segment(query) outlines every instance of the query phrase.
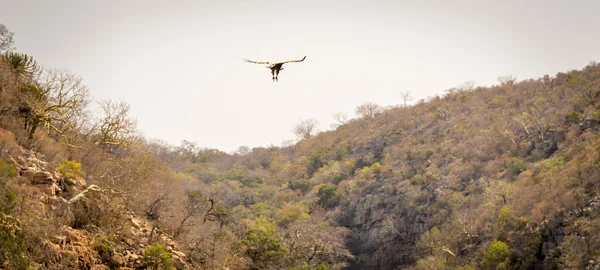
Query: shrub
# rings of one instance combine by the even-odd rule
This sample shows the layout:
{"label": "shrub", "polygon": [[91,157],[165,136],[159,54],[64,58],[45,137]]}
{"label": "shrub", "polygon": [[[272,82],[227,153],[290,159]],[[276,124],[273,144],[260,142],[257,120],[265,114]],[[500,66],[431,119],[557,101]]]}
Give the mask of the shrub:
{"label": "shrub", "polygon": [[515,158],[509,163],[508,168],[510,172],[514,175],[519,175],[519,174],[527,169],[525,162],[523,160]]}
{"label": "shrub", "polygon": [[344,167],[347,171],[348,173],[353,174],[353,173],[356,168],[356,160],[354,159],[350,159],[344,163]]}
{"label": "shrub", "polygon": [[580,118],[580,114],[578,112],[574,111],[573,111],[569,113],[565,116],[565,122],[568,123],[578,124],[581,120]]}
{"label": "shrub", "polygon": [[1,159],[0,160],[0,179],[2,179],[6,177],[13,177],[17,175],[15,168],[13,165],[8,163]]}
{"label": "shrub", "polygon": [[293,180],[288,183],[288,188],[292,190],[300,190],[303,195],[307,193],[310,190],[311,186],[311,181],[309,180]]}
{"label": "shrub", "polygon": [[511,251],[507,244],[501,241],[494,240],[489,247],[484,256],[484,260],[489,269],[509,269],[509,260]]}
{"label": "shrub", "polygon": [[171,253],[167,249],[166,247],[160,244],[155,244],[145,249],[141,259],[143,265],[151,269],[161,270],[166,269],[170,270],[175,268],[173,265],[173,261]]}
{"label": "shrub", "polygon": [[566,165],[566,161],[565,161],[564,157],[560,156],[556,156],[550,160],[550,165],[553,167],[557,167],[561,166]]}
{"label": "shrub", "polygon": [[6,269],[26,269],[29,264],[27,254],[27,250],[23,239],[25,237],[21,228],[21,223],[17,220],[11,217],[0,214],[0,266],[6,267]]}
{"label": "shrub", "polygon": [[599,121],[600,123],[600,105],[598,106],[597,106],[595,111],[593,112],[593,116],[594,120]]}
{"label": "shrub", "polygon": [[580,86],[585,84],[588,81],[581,75],[570,75],[566,85],[568,88],[575,89]]}
{"label": "shrub", "polygon": [[339,204],[341,200],[341,196],[338,191],[336,186],[327,185],[323,185],[325,186],[320,187],[318,192],[319,198],[317,202],[317,204],[327,209],[330,209],[335,207]]}
{"label": "shrub", "polygon": [[411,178],[410,183],[411,185],[418,186],[422,185],[424,183],[425,179],[422,175],[416,174],[418,175],[415,175]]}
{"label": "shrub", "polygon": [[511,222],[512,222],[512,211],[511,209],[507,207],[503,207],[500,211],[498,218],[497,217],[497,222],[500,227],[502,227]]}
{"label": "shrub", "polygon": [[382,165],[378,162],[373,163],[370,167],[371,171],[376,175],[380,175],[379,174],[381,171]]}
{"label": "shrub", "polygon": [[11,189],[0,184],[0,214],[4,213],[7,214],[11,212],[13,210],[16,205],[16,196]]}
{"label": "shrub", "polygon": [[61,163],[59,165],[56,169],[60,176],[64,178],[71,179],[79,179],[83,178],[83,172],[81,168],[81,164],[77,162],[73,161],[71,161],[65,158],[66,159],[62,159]]}
{"label": "shrub", "polygon": [[102,259],[105,264],[110,264],[112,256],[115,254],[116,244],[104,236],[98,240],[98,242],[94,245],[94,249],[99,255]]}
{"label": "shrub", "polygon": [[290,270],[327,270],[329,269],[327,265],[328,264],[322,263],[316,266],[314,265],[303,265],[299,267],[290,268]]}
{"label": "shrub", "polygon": [[370,175],[371,171],[370,167],[366,166],[364,167],[360,170],[361,179],[362,178],[366,178]]}
{"label": "shrub", "polygon": [[365,179],[371,176],[371,174],[372,174],[376,176],[380,174],[382,166],[379,162],[375,162],[370,166],[366,167],[368,166],[363,167],[360,172],[361,176],[361,178]]}
{"label": "shrub", "polygon": [[287,251],[281,242],[280,242],[273,224],[263,219],[256,219],[250,229],[245,234],[241,242],[246,248],[245,253],[253,262],[252,269],[268,269],[278,260],[285,255]]}
{"label": "shrub", "polygon": [[306,206],[300,204],[290,205],[285,205],[277,212],[276,217],[277,224],[282,227],[284,227],[298,220],[308,218],[308,210]]}
{"label": "shrub", "polygon": [[259,177],[251,176],[249,170],[245,167],[240,165],[236,165],[231,169],[227,171],[222,175],[222,179],[227,180],[235,180],[240,182],[243,186],[248,187],[259,187],[264,183],[263,179]]}

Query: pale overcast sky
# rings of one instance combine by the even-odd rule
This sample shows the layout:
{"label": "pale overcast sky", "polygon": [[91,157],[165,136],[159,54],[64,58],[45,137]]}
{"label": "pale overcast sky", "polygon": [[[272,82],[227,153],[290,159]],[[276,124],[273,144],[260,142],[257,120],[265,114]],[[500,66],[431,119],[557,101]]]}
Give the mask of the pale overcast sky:
{"label": "pale overcast sky", "polygon": [[[90,89],[94,100],[118,100],[128,102],[145,137],[160,139],[177,146],[184,139],[195,142],[200,146],[232,151],[243,145],[253,147],[279,143],[294,138],[292,127],[302,119],[316,118],[323,130],[329,127],[334,112],[346,112],[352,115],[355,107],[369,100],[383,106],[402,104],[400,92],[409,91],[415,100],[438,94],[465,81],[475,81],[479,85],[494,85],[498,76],[511,74],[522,80],[584,67],[591,61],[600,61],[600,0],[553,1],[531,0],[488,1],[484,0],[394,1],[249,0],[131,1],[0,0],[0,22],[15,33],[17,51],[34,56],[42,66],[67,69],[81,76]],[[261,66],[243,62],[242,58],[264,61],[298,59],[306,55],[305,62],[285,65],[277,83],[272,82],[269,70]]]}

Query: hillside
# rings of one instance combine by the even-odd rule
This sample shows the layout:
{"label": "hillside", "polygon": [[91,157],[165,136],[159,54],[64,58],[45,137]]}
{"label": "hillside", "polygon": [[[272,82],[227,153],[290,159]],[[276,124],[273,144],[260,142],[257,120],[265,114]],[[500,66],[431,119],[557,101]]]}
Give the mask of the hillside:
{"label": "hillside", "polygon": [[410,105],[383,109],[376,106],[332,130],[316,134],[304,133],[304,138],[289,146],[246,148],[231,154],[185,141],[178,147],[150,140],[138,134],[126,103],[102,101],[103,115],[95,117],[88,112],[91,99],[82,79],[67,70],[43,70],[32,57],[15,52],[4,52],[0,61],[0,266],[9,269],[246,269],[579,269],[600,267],[600,136],[600,64],[594,63],[578,70],[521,81],[501,76],[497,85],[482,88],[466,84],[447,90],[444,94]]}

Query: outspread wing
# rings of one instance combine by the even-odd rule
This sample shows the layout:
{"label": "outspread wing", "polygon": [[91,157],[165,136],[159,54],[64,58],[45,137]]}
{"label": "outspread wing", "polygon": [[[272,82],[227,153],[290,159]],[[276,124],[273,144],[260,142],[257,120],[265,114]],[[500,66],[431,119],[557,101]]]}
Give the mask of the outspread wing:
{"label": "outspread wing", "polygon": [[306,56],[305,56],[300,60],[290,60],[282,62],[278,62],[281,63],[283,64],[284,63],[301,62],[304,61],[306,58]]}
{"label": "outspread wing", "polygon": [[244,58],[244,61],[251,63],[258,64],[272,64],[269,62],[264,62],[252,61]]}

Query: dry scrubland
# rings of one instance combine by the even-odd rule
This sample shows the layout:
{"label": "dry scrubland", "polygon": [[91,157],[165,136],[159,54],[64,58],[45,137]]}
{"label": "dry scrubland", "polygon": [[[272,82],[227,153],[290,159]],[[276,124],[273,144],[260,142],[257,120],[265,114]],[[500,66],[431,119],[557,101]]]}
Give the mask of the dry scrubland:
{"label": "dry scrubland", "polygon": [[358,118],[349,119],[338,113],[339,127],[316,134],[313,121],[303,121],[294,128],[301,140],[283,147],[245,148],[230,154],[185,141],[177,147],[146,139],[138,134],[127,104],[102,100],[103,115],[93,116],[88,113],[91,98],[82,79],[67,70],[42,70],[33,58],[18,52],[4,52],[0,59],[0,265],[8,269],[93,269],[143,268],[158,269],[469,269],[597,269],[600,258],[600,86],[600,65],[593,63],[579,70],[520,81],[508,76],[500,77],[497,85],[479,88],[470,82],[413,105],[384,108],[368,103],[357,107]]}

